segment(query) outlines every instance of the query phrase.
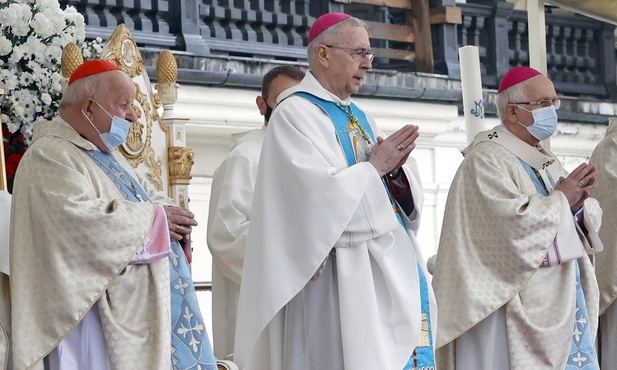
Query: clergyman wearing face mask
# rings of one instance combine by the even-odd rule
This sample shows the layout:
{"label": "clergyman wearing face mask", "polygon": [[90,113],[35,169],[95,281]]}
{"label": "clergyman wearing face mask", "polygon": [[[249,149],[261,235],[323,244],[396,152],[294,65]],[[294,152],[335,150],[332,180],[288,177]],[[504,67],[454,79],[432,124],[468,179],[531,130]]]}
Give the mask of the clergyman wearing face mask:
{"label": "clergyman wearing face mask", "polygon": [[30,369],[45,364],[45,368],[107,370],[134,364],[143,369],[196,368],[216,370],[216,363],[206,330],[186,334],[174,329],[178,326],[206,328],[206,324],[199,308],[190,272],[192,229],[198,225],[193,212],[174,205],[174,201],[135,171],[123,154],[116,150],[127,138],[131,123],[138,121],[134,108],[136,86],[131,77],[109,60],[87,60],[72,72],[59,105],[59,117],[36,123],[31,144],[21,161],[14,181],[12,222],[17,233],[11,234],[11,292],[21,292],[11,297],[11,305],[20,309],[11,311],[13,369]]}
{"label": "clergyman wearing face mask", "polygon": [[109,132],[101,133],[93,123],[91,119],[82,111],[83,115],[97,132],[101,140],[110,151],[114,150],[119,146],[126,141],[129,131],[131,123],[125,119],[117,116],[113,116],[106,110],[94,99],[93,100],[111,119],[111,127]]}
{"label": "clergyman wearing face mask", "polygon": [[[557,131],[557,110],[561,104],[551,80],[531,67],[516,67],[507,72],[501,81],[495,101],[501,124],[489,130],[478,133],[473,142],[463,152],[465,157],[457,171],[448,193],[432,284],[440,306],[437,333],[437,368],[466,369],[599,369],[598,358],[594,345],[598,313],[598,289],[591,260],[587,255],[601,252],[604,247],[597,234],[602,211],[589,196],[596,183],[596,166],[582,163],[568,175],[557,157],[546,148],[543,143]],[[582,355],[585,359],[584,365],[579,361]]]}

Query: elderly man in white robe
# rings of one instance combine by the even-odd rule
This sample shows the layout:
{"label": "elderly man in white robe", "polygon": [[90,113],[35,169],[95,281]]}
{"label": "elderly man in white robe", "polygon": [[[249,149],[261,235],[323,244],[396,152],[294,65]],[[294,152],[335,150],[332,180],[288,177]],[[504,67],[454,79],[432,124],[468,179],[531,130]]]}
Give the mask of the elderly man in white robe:
{"label": "elderly man in white robe", "polygon": [[460,370],[599,369],[594,344],[597,327],[598,289],[590,255],[604,249],[597,235],[601,213],[596,201],[588,196],[596,184],[596,166],[584,163],[567,175],[556,157],[540,144],[555,132],[558,120],[556,110],[561,105],[551,81],[539,72],[529,67],[515,67],[504,76],[499,86],[496,104],[502,125],[478,134],[472,144],[464,150],[465,158],[458,170],[448,196],[434,273],[433,286],[439,307],[437,363],[440,370]]}
{"label": "elderly man in white robe", "polygon": [[260,112],[264,117],[264,124],[262,128],[242,133],[236,140],[228,156],[215,171],[212,183],[207,232],[208,246],[213,257],[212,268],[212,291],[213,333],[214,353],[219,359],[232,355],[235,337],[237,310],[243,261],[246,246],[248,230],[251,218],[250,213],[256,175],[266,127],[272,111],[276,104],[276,99],[281,92],[299,83],[304,76],[304,72],[296,66],[285,65],[274,67],[263,76],[261,94],[255,99]]}
{"label": "elderly man in white robe", "polygon": [[197,223],[190,211],[174,206],[171,199],[140,181],[123,156],[115,149],[125,141],[131,124],[137,119],[133,106],[136,88],[131,78],[112,63],[104,60],[91,60],[80,65],[72,74],[60,104],[59,115],[53,121],[36,122],[32,142],[17,170],[13,190],[11,222],[11,257],[12,349],[14,369],[89,370],[217,368],[196,299],[188,267],[190,260],[190,232]]}
{"label": "elderly man in white robe", "polygon": [[328,13],[317,19],[309,32],[308,58],[310,71],[299,85],[281,94],[267,129],[258,170],[241,285],[234,359],[242,369],[282,370],[287,369],[397,369],[433,366],[432,333],[436,323],[434,300],[426,276],[425,265],[415,238],[423,202],[422,190],[415,161],[410,156],[418,136],[417,126],[406,125],[385,139],[371,115],[350,99],[357,92],[371,66],[373,55],[370,49],[369,36],[363,22],[344,13]]}
{"label": "elderly man in white robe", "polygon": [[617,274],[616,270],[617,262],[617,234],[614,229],[617,223],[617,117],[611,117],[605,136],[595,149],[589,161],[598,167],[598,185],[592,192],[592,196],[598,200],[603,210],[602,223],[599,233],[600,238],[605,247],[604,252],[596,256],[595,264],[596,270],[596,275],[600,292],[599,321],[599,351],[601,370],[617,370],[617,300]]}

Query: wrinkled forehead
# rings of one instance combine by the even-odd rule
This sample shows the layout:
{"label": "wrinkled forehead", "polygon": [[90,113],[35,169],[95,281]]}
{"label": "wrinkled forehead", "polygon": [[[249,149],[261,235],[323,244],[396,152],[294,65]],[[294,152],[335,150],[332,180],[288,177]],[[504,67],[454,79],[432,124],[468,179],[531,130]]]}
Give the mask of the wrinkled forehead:
{"label": "wrinkled forehead", "polygon": [[529,79],[528,82],[523,90],[526,98],[530,101],[536,101],[548,99],[548,100],[552,100],[557,98],[557,94],[555,90],[554,86],[551,80],[546,77],[542,75],[538,75]]}
{"label": "wrinkled forehead", "polygon": [[336,33],[337,40],[336,41],[337,46],[353,48],[354,49],[370,49],[370,43],[369,36],[367,31],[364,27],[351,24],[347,24],[340,28],[340,31]]}

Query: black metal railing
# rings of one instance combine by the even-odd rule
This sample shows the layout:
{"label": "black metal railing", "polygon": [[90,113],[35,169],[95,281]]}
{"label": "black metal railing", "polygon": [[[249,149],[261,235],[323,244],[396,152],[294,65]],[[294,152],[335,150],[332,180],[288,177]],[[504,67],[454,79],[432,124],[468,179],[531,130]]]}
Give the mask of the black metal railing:
{"label": "black metal railing", "polygon": [[[617,99],[615,71],[615,44],[614,32],[615,26],[579,15],[562,15],[546,13],[546,53],[548,73],[556,88],[560,93],[575,96],[584,96]],[[529,65],[529,46],[527,12],[513,9],[511,4],[500,1],[475,0],[461,5],[463,16],[463,22],[458,32],[458,45],[475,45],[479,47],[483,80],[483,84],[489,88],[496,88],[499,80],[507,70],[514,66]]]}

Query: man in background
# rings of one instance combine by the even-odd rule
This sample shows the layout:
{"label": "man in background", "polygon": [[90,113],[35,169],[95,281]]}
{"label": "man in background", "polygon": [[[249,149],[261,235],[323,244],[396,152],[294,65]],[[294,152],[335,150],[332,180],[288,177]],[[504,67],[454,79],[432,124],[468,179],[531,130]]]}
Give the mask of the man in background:
{"label": "man in background", "polygon": [[264,120],[264,127],[243,133],[234,143],[228,156],[214,173],[210,201],[207,234],[208,245],[213,257],[212,273],[213,285],[212,289],[213,311],[213,338],[215,355],[221,359],[233,353],[236,326],[237,308],[243,264],[249,226],[251,219],[251,206],[256,175],[265,132],[271,114],[276,104],[276,99],[282,91],[298,84],[304,76],[304,72],[299,68],[294,66],[277,66],[263,76],[261,95],[257,96],[256,103]]}

